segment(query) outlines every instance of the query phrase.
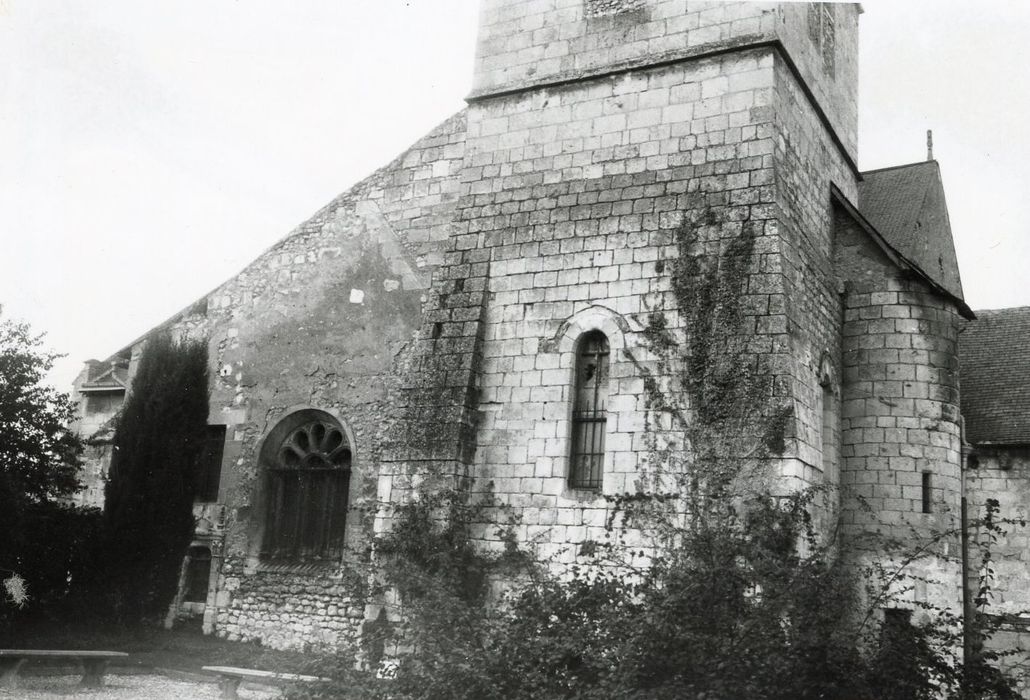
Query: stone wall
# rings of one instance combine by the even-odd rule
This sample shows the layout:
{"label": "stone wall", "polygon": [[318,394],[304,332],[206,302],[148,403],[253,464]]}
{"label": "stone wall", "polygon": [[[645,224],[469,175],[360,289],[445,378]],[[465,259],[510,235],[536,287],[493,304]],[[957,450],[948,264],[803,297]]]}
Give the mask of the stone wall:
{"label": "stone wall", "polygon": [[[843,330],[845,390],[843,407],[845,470],[855,481],[849,481],[850,496],[861,496],[871,509],[863,509],[859,503],[848,502],[849,521],[857,525],[882,523],[886,534],[907,538],[910,526],[923,535],[952,527],[958,510],[960,445],[958,416],[957,333],[958,318],[952,303],[931,292],[923,283],[890,273],[890,263],[852,225],[839,226],[840,255],[853,261],[847,276]],[[932,474],[931,514],[922,513],[922,473]]]}
{"label": "stone wall", "polygon": [[[1030,448],[1023,446],[977,446],[970,457],[967,473],[967,492],[970,519],[983,517],[986,499],[997,500],[1004,533],[993,543],[988,543],[986,532],[971,532],[972,542],[989,545],[993,575],[991,581],[991,598],[985,611],[1002,617],[1006,620],[1001,631],[990,640],[990,646],[999,651],[1015,651],[1019,652],[1002,658],[1000,663],[1004,668],[1030,664],[1030,588],[1027,584],[1027,572],[1030,567],[1030,526],[1022,524],[1030,520]],[[978,549],[973,549],[971,566],[978,570],[982,559]],[[1030,679],[1024,679],[1023,693],[1030,696]]]}
{"label": "stone wall", "polygon": [[114,420],[124,400],[125,390],[82,391],[82,386],[96,378],[97,374],[110,368],[110,364],[89,360],[74,381],[70,398],[77,403],[75,420],[70,428],[85,441],[82,457],[82,465],[78,475],[82,488],[69,499],[73,504],[90,507],[103,508],[107,474],[110,467]]}
{"label": "stone wall", "polygon": [[[575,79],[733,49],[750,43],[778,41],[786,47],[853,160],[857,158],[857,33],[859,9],[857,4],[817,3],[820,31],[811,32],[808,4],[785,4],[750,2],[687,2],[683,0],[641,0],[612,2],[593,0],[490,0],[482,6],[473,93],[474,97]],[[831,70],[823,58],[826,33],[830,33]],[[822,23],[831,23],[833,28],[823,32]]]}
{"label": "stone wall", "polygon": [[841,279],[833,264],[835,241],[830,188],[835,185],[852,198],[856,197],[856,175],[821,120],[815,105],[809,100],[785,59],[775,62],[776,87],[774,102],[768,107],[776,116],[775,147],[775,181],[783,256],[778,273],[783,276],[786,293],[778,303],[783,304],[788,343],[777,349],[778,372],[791,384],[789,393],[794,399],[795,431],[782,473],[796,484],[831,486],[827,511],[834,511],[840,459],[831,448],[840,430],[841,372]]}
{"label": "stone wall", "polygon": [[267,646],[283,649],[332,648],[354,639],[363,619],[366,601],[364,593],[365,580],[351,572],[343,577],[338,567],[285,567],[283,571],[268,567],[249,576],[229,576],[224,579],[223,589],[233,602],[218,614],[217,634],[233,641],[258,641]]}
{"label": "stone wall", "polygon": [[[397,160],[333,201],[234,277],[172,321],[177,333],[208,338],[212,372],[210,423],[228,426],[219,499],[227,507],[223,542],[215,542],[213,613],[206,613],[218,635],[245,640],[257,639],[279,648],[338,643],[340,635],[353,634],[363,609],[372,516],[365,506],[375,502],[378,489],[378,467],[383,445],[397,418],[391,397],[397,382],[393,366],[420,326],[432,271],[442,262],[456,195],[455,172],[463,157],[464,115],[460,113],[438,127]],[[270,563],[261,560],[260,549],[266,515],[262,497],[264,482],[259,456],[265,437],[285,417],[303,409],[318,409],[340,420],[353,450],[346,556],[336,565]]]}
{"label": "stone wall", "polygon": [[820,108],[833,128],[834,133],[853,163],[858,160],[858,27],[861,10],[859,3],[817,2],[781,3],[777,9],[780,17],[776,33],[804,80],[805,85],[813,94]]}
{"label": "stone wall", "polygon": [[956,609],[961,598],[958,540],[961,456],[957,364],[958,317],[953,303],[930,290],[923,282],[904,275],[857,225],[837,210],[837,265],[845,281],[843,338],[842,469],[843,533],[852,546],[889,557],[884,546],[892,539],[906,544],[903,552],[894,552],[897,559],[925,545],[925,556],[910,567],[910,574],[928,577],[907,594],[918,600]]}
{"label": "stone wall", "polygon": [[[803,33],[802,14],[752,4],[726,5],[658,2],[586,6],[573,2],[494,3],[484,7],[474,100],[468,111],[467,152],[448,265],[438,271],[432,303],[411,366],[424,370],[450,363],[463,372],[411,396],[444,395],[447,412],[422,399],[404,400],[410,414],[430,418],[437,440],[405,455],[408,471],[443,469],[477,477],[520,520],[519,539],[536,544],[541,555],[567,558],[582,541],[600,538],[611,507],[604,497],[641,490],[656,465],[655,441],[685,449],[686,441],[644,388],[652,380],[684,408],[692,401],[675,381],[682,368],[655,353],[648,337],[657,318],[684,349],[692,332],[671,274],[682,255],[710,259],[745,239],[754,241],[741,288],[746,318],[743,341],[754,359],[768,365],[772,380],[766,393],[795,416],[777,473],[804,484],[821,482],[825,433],[839,434],[839,301],[831,261],[830,182],[855,195],[855,174],[822,109],[799,81],[792,62],[773,43],[746,48],[753,35],[775,19],[793,27],[792,42]],[[604,483],[599,493],[568,488],[575,342],[590,329],[603,329],[611,344],[612,398],[607,426]],[[660,35],[675,47],[697,27],[689,42],[738,40],[735,52],[668,63],[645,38]],[[841,27],[841,81],[852,81],[857,20]],[[685,227],[699,236],[694,249],[675,238]],[[854,101],[846,101],[833,114],[853,122]],[[838,74],[814,74],[805,63],[799,68],[820,85]],[[478,416],[469,415],[471,391],[479,390]],[[467,454],[470,431],[476,429],[474,463]],[[612,50],[615,35],[640,39]],[[551,61],[546,56],[565,47],[571,58]],[[397,493],[392,476],[379,495]],[[827,354],[830,379],[818,375]],[[819,383],[833,383],[827,400]]]}
{"label": "stone wall", "polygon": [[[967,475],[969,514],[971,518],[982,517],[984,504],[988,498],[998,501],[1000,518],[1019,522],[1030,520],[1030,448],[1019,446],[977,446],[973,451]],[[991,549],[995,573],[994,594],[991,604],[993,611],[1002,614],[1030,614],[1030,586],[1026,585],[1027,569],[1030,565],[1030,528],[1014,523],[1002,525],[1007,532]]]}
{"label": "stone wall", "polygon": [[[476,101],[470,108],[468,142],[474,160],[464,173],[470,191],[460,205],[461,237],[490,256],[490,297],[486,312],[476,474],[520,520],[519,539],[536,544],[539,555],[568,560],[584,540],[602,540],[610,505],[604,495],[631,493],[642,487],[653,451],[648,438],[669,425],[653,410],[645,390],[645,375],[676,394],[672,379],[678,368],[664,365],[643,339],[652,313],[661,312],[670,333],[683,343],[687,332],[672,287],[673,260],[680,254],[675,235],[683,222],[705,231],[702,245],[715,252],[749,228],[762,259],[777,257],[771,170],[773,145],[770,109],[773,88],[772,49],[763,49],[595,79],[568,85]],[[573,489],[568,486],[574,353],[579,336],[589,329],[602,329],[611,344],[611,399],[607,426],[604,483],[600,493]],[[751,328],[764,335],[779,333],[775,309],[759,302],[780,290],[778,278],[748,268]],[[666,437],[684,447],[682,435]]]}
{"label": "stone wall", "polygon": [[109,435],[100,438],[94,437],[87,440],[81,457],[82,463],[79,473],[79,478],[82,484],[82,488],[70,498],[71,502],[77,505],[98,508],[103,508],[105,495],[106,480],[111,461],[112,451]]}
{"label": "stone wall", "polygon": [[648,0],[632,3],[600,3],[583,0],[489,0],[482,5],[473,94],[479,95],[599,74],[607,71],[652,65],[662,60],[697,53],[744,36],[771,38],[775,30],[776,10],[773,4],[696,2],[688,4],[682,0]]}

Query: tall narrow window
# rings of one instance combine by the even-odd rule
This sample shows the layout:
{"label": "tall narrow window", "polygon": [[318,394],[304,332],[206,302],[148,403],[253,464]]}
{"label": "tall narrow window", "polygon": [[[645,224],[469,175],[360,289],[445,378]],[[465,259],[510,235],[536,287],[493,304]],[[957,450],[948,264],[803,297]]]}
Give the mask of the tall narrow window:
{"label": "tall narrow window", "polygon": [[808,4],[808,26],[809,36],[819,49],[822,55],[824,71],[829,75],[833,76],[835,69],[835,19],[833,11],[833,3],[820,2]]}
{"label": "tall narrow window", "polygon": [[832,357],[830,351],[825,349],[820,359],[817,377],[821,390],[817,396],[817,409],[821,414],[821,466],[825,483],[836,484],[838,480],[840,425],[839,411],[834,390],[834,373]]}
{"label": "tall narrow window", "polygon": [[927,514],[932,512],[932,476],[930,472],[922,472],[922,513]]}
{"label": "tall narrow window", "polygon": [[607,338],[599,331],[591,331],[580,340],[577,357],[572,425],[572,445],[569,483],[571,488],[595,490],[601,490],[605,455],[606,410],[609,375],[609,346]]}
{"label": "tall narrow window", "polygon": [[822,389],[822,463],[825,479],[830,483],[836,483],[837,478],[839,429],[838,417],[836,409],[834,393],[828,385]]}
{"label": "tall narrow window", "polygon": [[205,441],[198,466],[197,481],[196,501],[209,503],[218,501],[221,469],[226,431],[226,425],[208,425],[205,437]]}
{"label": "tall narrow window", "polygon": [[306,560],[336,558],[343,550],[350,477],[351,451],[341,427],[327,415],[319,413],[317,417],[289,430],[278,444],[267,465],[267,518],[262,552],[266,558],[282,560]]}

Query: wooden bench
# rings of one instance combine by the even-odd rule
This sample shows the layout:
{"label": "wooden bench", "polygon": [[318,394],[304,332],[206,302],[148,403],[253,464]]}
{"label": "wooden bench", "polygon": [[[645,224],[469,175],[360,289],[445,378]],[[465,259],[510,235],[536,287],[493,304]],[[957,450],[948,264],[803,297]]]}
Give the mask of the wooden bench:
{"label": "wooden bench", "polygon": [[83,676],[79,685],[88,688],[98,688],[103,686],[103,678],[108,662],[114,659],[125,658],[129,654],[122,652],[74,650],[34,650],[0,649],[0,687],[17,688],[21,668],[29,659],[71,659],[81,662],[83,669]]}
{"label": "wooden bench", "polygon": [[237,692],[240,683],[245,680],[249,680],[261,683],[274,684],[289,682],[302,682],[325,681],[329,679],[313,676],[285,673],[279,673],[257,670],[232,667],[216,666],[205,666],[201,668],[207,672],[218,674],[219,678],[220,697],[224,700],[234,700],[238,697]]}

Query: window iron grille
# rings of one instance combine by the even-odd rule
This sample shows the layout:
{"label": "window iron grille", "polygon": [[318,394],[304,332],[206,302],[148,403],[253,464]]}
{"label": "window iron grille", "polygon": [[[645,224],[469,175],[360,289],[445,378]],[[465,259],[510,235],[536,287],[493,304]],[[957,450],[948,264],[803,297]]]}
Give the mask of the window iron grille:
{"label": "window iron grille", "polygon": [[602,488],[605,456],[605,436],[607,424],[607,401],[609,378],[609,345],[606,337],[599,331],[592,331],[581,340],[577,357],[572,420],[572,446],[570,460],[569,483],[571,488],[597,491]]}

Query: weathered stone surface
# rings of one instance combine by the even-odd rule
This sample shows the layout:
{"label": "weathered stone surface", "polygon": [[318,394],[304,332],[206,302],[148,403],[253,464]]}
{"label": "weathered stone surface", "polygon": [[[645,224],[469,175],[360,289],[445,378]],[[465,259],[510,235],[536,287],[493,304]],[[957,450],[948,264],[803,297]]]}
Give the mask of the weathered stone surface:
{"label": "weathered stone surface", "polygon": [[[963,305],[887,246],[856,209],[859,174],[856,170],[857,6],[833,4],[684,3],[680,0],[485,0],[471,104],[390,164],[330,203],[232,279],[170,322],[181,333],[209,338],[212,362],[212,423],[228,426],[220,495],[226,514],[208,616],[218,635],[282,647],[331,646],[357,635],[365,615],[385,601],[368,598],[372,535],[391,526],[384,504],[400,504],[431,482],[492,492],[522,543],[556,566],[573,561],[582,544],[604,539],[617,496],[670,487],[657,462],[695,450],[684,427],[707,411],[687,372],[706,331],[731,336],[735,362],[758,377],[755,414],[776,427],[765,435],[752,486],[781,492],[814,484],[830,487],[817,515],[828,534],[839,516],[842,535],[859,544],[878,536],[923,537],[957,526],[961,451],[958,408],[957,319]],[[310,408],[337,418],[354,452],[346,551],[339,561],[287,564],[262,560],[266,437],[283,418]],[[596,491],[569,487],[576,343],[599,329],[610,345],[603,485]],[[916,600],[954,607],[960,596],[954,537],[941,539],[921,571],[942,583],[910,592]],[[1027,602],[1014,590],[1022,540],[1007,542],[1004,598],[1014,606]],[[700,301],[733,308],[732,327],[708,324]],[[977,498],[1019,485],[982,473]],[[715,296],[692,295],[708,275]],[[493,532],[482,532],[483,547],[502,546]]]}

